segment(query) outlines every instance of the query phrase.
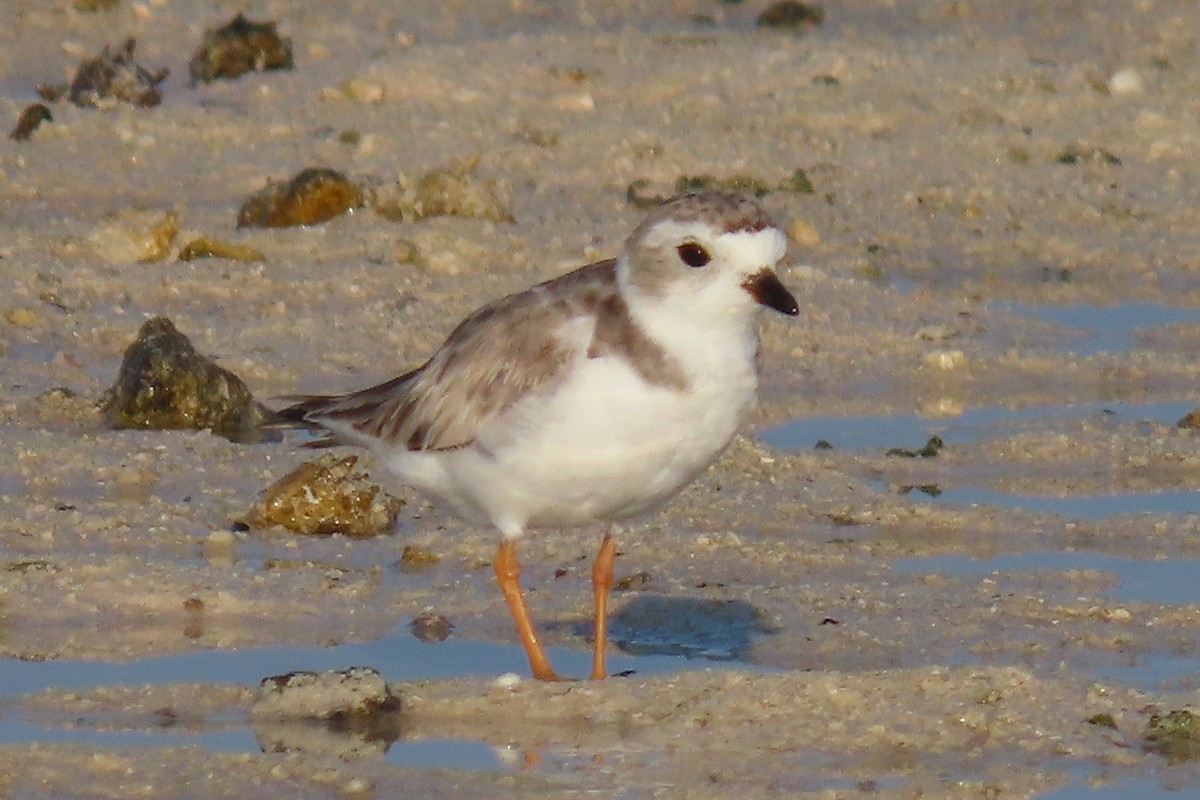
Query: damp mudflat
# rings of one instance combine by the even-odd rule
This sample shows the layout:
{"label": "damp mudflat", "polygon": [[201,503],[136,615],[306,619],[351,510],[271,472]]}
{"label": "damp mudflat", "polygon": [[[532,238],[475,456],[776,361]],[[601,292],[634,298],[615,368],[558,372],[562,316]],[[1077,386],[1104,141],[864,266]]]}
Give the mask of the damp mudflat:
{"label": "damp mudflat", "polygon": [[[0,140],[0,681],[0,794],[25,797],[649,797],[1180,797],[1200,783],[1192,747],[1158,748],[1152,720],[1183,718],[1200,703],[1200,604],[1189,579],[1200,556],[1200,436],[1176,423],[1198,406],[1200,165],[1192,115],[1200,10],[1173,2],[888,3],[860,0],[827,6],[824,24],[786,32],[755,27],[765,3],[359,3],[330,9],[264,1],[245,11],[291,40],[295,68],[190,86],[188,62],[206,30],[228,23],[227,11],[202,4],[15,2],[0,8],[0,120],[12,131],[40,85],[68,81],[80,62],[136,37],[135,56],[163,96],[160,106],[82,108],[60,100],[25,138]],[[239,525],[260,491],[311,457],[300,436],[236,443],[204,431],[108,430],[96,407],[143,322],[163,315],[204,354],[241,378],[257,400],[366,386],[416,365],[478,304],[617,251],[650,197],[706,181],[748,186],[790,235],[784,281],[802,302],[797,320],[763,320],[763,402],[745,437],[666,510],[622,532],[615,568],[613,679],[549,684],[500,677],[526,673],[489,565],[497,539],[405,493],[394,532],[372,537],[305,537]],[[464,175],[464,168],[503,201],[504,214],[410,218],[362,206],[320,224],[274,229],[238,227],[238,208],[266,187],[310,170],[334,170],[367,187],[394,187],[402,176]],[[538,531],[520,544],[530,607],[561,673],[587,672],[591,564],[602,531]],[[251,712],[259,681],[291,670],[376,667],[401,703],[388,734],[313,723],[266,725]],[[229,257],[180,258],[192,241],[217,242]],[[445,641],[418,641],[430,619]]]}

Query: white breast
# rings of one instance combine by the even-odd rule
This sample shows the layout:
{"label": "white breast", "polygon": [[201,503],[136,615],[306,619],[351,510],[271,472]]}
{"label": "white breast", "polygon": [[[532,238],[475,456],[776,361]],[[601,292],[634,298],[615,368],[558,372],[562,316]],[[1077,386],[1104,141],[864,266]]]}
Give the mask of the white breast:
{"label": "white breast", "polygon": [[[527,526],[570,526],[639,515],[659,507],[712,462],[730,441],[755,398],[756,378],[752,359],[743,355],[718,372],[709,358],[692,359],[686,368],[692,383],[688,391],[649,384],[621,358],[588,358],[581,354],[568,380],[551,393],[525,400],[482,432],[474,446],[441,453],[405,454],[391,464],[405,481],[438,497],[464,516],[490,522],[509,535],[518,535]],[[716,343],[702,352],[722,349]]]}

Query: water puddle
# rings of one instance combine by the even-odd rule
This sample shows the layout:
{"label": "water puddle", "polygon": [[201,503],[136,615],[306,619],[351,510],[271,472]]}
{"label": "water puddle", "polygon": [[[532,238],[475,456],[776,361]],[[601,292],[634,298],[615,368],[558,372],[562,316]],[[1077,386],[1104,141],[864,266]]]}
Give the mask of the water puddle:
{"label": "water puddle", "polygon": [[[983,576],[1022,575],[1040,571],[1092,570],[1113,576],[1112,585],[1099,593],[1105,598],[1121,602],[1178,605],[1200,604],[1200,583],[1194,579],[1200,572],[1200,559],[1186,558],[1146,560],[1082,551],[1036,551],[1001,555],[986,559],[952,555],[895,559],[890,566],[900,572],[941,573],[958,576],[979,575]],[[1194,690],[1200,675],[1200,657],[1196,653],[1138,652],[1121,655],[1117,660],[1103,658],[1093,659],[1086,665],[1087,672],[1102,680],[1109,680],[1147,690]]]}
{"label": "water puddle", "polygon": [[[367,665],[379,671],[388,682],[495,676],[508,672],[529,674],[524,651],[516,645],[449,638],[441,642],[422,642],[405,630],[375,641],[324,647],[291,645],[224,650],[208,650],[144,658],[122,663],[78,660],[30,661],[0,658],[0,709],[18,696],[47,690],[86,690],[97,687],[198,682],[257,686],[263,678],[295,671],[320,671]],[[608,665],[613,680],[707,667],[713,660],[738,660],[764,626],[755,627],[758,612],[747,603],[734,603],[715,608],[703,601],[643,596],[612,617],[611,634],[618,649],[609,652]],[[193,745],[224,752],[259,752],[262,737],[245,718],[214,722],[207,731],[187,731],[171,729],[105,730],[73,724],[38,725],[11,711],[0,713],[0,744],[27,744],[33,742],[65,742],[104,746],[168,746]],[[378,753],[385,762],[400,766],[497,771],[521,765],[523,755],[473,739],[401,739],[380,742]],[[590,669],[590,650],[550,646],[547,653],[560,675],[586,676]],[[337,732],[322,732],[336,748]]]}
{"label": "water puddle", "polygon": [[1200,323],[1200,309],[1139,301],[1128,301],[1108,306],[1083,305],[1035,305],[1012,301],[988,302],[990,309],[1007,311],[1066,328],[1067,336],[1061,347],[1073,354],[1084,357],[1101,353],[1119,354],[1129,352],[1147,344],[1152,344],[1156,334],[1154,329],[1169,325]]}
{"label": "water puddle", "polygon": [[915,487],[902,487],[901,493],[912,499],[947,503],[963,506],[983,505],[1057,514],[1071,519],[1093,521],[1127,515],[1144,514],[1188,514],[1200,511],[1200,489],[1182,489],[1120,492],[1108,494],[1076,494],[1059,496],[1013,493],[968,486],[942,488],[939,484]]}
{"label": "water puddle", "polygon": [[1035,800],[1132,800],[1180,800],[1185,797],[1195,797],[1195,787],[1191,785],[1172,786],[1145,778],[1137,777],[1108,780],[1094,776],[1080,776],[1066,785],[1035,795]]}
{"label": "water puddle", "polygon": [[1122,663],[1097,663],[1088,667],[1089,673],[1102,680],[1139,688],[1146,691],[1194,691],[1200,687],[1200,657],[1195,654],[1177,654],[1157,652],[1131,654],[1124,657]]}
{"label": "water puddle", "polygon": [[1063,571],[1070,570],[1092,570],[1112,574],[1116,580],[1114,586],[1103,594],[1118,601],[1169,604],[1200,604],[1200,583],[1194,579],[1200,572],[1200,559],[1184,558],[1156,560],[1143,560],[1090,552],[1035,551],[1031,552],[998,555],[987,560],[954,555],[895,559],[891,565],[893,569],[906,572],[945,573],[959,576],[972,575],[991,575],[1003,573],[1026,573],[1037,570]]}
{"label": "water puddle", "polygon": [[899,446],[921,447],[931,436],[938,436],[948,443],[974,443],[1036,425],[1043,426],[1053,419],[1076,420],[1102,416],[1113,421],[1149,421],[1172,425],[1200,404],[1194,400],[1133,403],[1111,401],[1062,405],[1033,406],[1014,409],[1001,406],[986,406],[968,409],[953,417],[931,418],[911,413],[852,416],[818,416],[799,418],[763,431],[759,437],[769,446],[792,450],[811,449],[821,440],[840,450],[885,450]]}
{"label": "water puddle", "polygon": [[[1034,428],[1052,427],[1057,419],[1066,422],[1090,419],[1105,423],[1136,422],[1172,425],[1198,405],[1194,400],[1133,403],[1107,402],[1024,407],[1017,409],[995,406],[972,408],[955,417],[934,419],[912,414],[807,417],[793,420],[762,432],[761,439],[769,446],[792,450],[811,449],[821,441],[841,450],[882,452],[898,447],[919,449],[935,435],[947,444],[972,444]],[[1200,490],[1170,489],[1092,494],[1047,495],[1006,492],[968,485],[948,486],[932,484],[920,486],[902,486],[897,491],[914,500],[962,505],[986,505],[1058,514],[1073,519],[1092,520],[1143,513],[1184,514],[1200,512]],[[884,488],[882,479],[873,482]]]}

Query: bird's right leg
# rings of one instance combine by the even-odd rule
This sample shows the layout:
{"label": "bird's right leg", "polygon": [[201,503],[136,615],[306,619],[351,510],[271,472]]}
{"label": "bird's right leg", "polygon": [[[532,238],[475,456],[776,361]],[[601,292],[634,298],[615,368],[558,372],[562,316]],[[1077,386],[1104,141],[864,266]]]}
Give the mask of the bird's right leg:
{"label": "bird's right leg", "polygon": [[516,626],[520,640],[526,652],[534,679],[546,681],[556,681],[560,678],[551,667],[536,632],[519,584],[520,566],[516,556],[516,540],[505,537],[500,544],[493,562],[496,577]]}

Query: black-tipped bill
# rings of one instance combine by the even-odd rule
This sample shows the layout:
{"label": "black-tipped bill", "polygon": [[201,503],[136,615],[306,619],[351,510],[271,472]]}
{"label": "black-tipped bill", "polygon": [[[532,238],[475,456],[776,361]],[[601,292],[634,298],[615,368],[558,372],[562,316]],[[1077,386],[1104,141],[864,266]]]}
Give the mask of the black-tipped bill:
{"label": "black-tipped bill", "polygon": [[779,312],[791,316],[797,316],[799,311],[797,300],[781,282],[773,271],[767,267],[748,278],[742,285],[755,301]]}

